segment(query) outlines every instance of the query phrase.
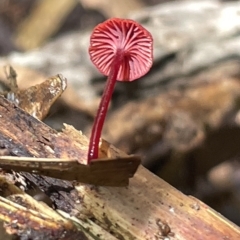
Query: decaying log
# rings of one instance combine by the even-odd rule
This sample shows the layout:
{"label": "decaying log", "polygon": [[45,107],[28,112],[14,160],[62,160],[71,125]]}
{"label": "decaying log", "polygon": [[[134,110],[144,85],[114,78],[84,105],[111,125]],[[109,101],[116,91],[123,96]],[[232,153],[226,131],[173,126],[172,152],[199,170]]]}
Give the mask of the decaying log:
{"label": "decaying log", "polygon": [[[77,228],[72,222],[62,217],[51,208],[45,204],[37,201],[6,180],[3,176],[0,176],[0,186],[1,190],[0,203],[0,219],[4,222],[4,226],[6,230],[6,232],[12,235],[14,234],[20,236],[25,239],[71,239],[74,237],[77,239],[88,239],[85,235],[82,230]],[[3,236],[1,231],[0,239],[7,239]]]}
{"label": "decaying log", "polygon": [[[30,174],[19,173],[31,181],[48,195],[57,209],[63,209],[66,213],[60,212],[66,219],[67,224],[71,223],[78,227],[78,231],[84,233],[88,239],[137,239],[148,240],[164,239],[195,240],[209,239],[213,240],[226,239],[239,239],[240,229],[235,225],[198,200],[183,194],[144,168],[140,167],[128,187],[102,187],[78,183],[74,188],[71,182]],[[0,97],[1,124],[0,129],[2,155],[12,155],[24,157],[49,157],[78,159],[80,162],[86,159],[88,144],[87,138],[72,128],[59,133],[25,113],[13,104]],[[23,209],[20,205],[24,205],[24,201],[16,201],[17,198],[11,197],[11,192],[6,184],[3,192],[9,191],[8,198],[11,202],[0,197],[0,219],[10,224],[4,225],[11,234],[15,227],[15,234],[21,235],[21,231],[16,231],[16,229],[24,229],[26,234],[26,226],[32,230],[27,237],[31,237],[31,232],[41,234],[45,233],[45,222],[39,221],[32,211],[37,209],[32,203]],[[115,158],[128,156],[126,154],[110,145],[102,147],[101,157]],[[20,214],[25,211],[24,217],[32,223],[33,218],[38,222],[43,224],[41,228],[37,225],[17,221],[13,223],[13,219],[18,219],[16,214]],[[59,219],[53,214],[51,220],[47,221],[50,227],[59,223]],[[63,227],[68,234],[67,226],[61,223],[59,227]],[[77,237],[65,238],[55,238],[50,239],[73,239]],[[12,135],[4,138],[6,131]],[[71,230],[75,233],[77,229],[72,226]],[[14,213],[9,220],[9,212]],[[62,152],[60,146],[67,150]],[[9,177],[4,172],[2,176]],[[14,111],[18,114],[10,115]],[[82,240],[86,238],[83,234]]]}
{"label": "decaying log", "polygon": [[[133,176],[140,162],[139,157],[128,157],[119,159],[101,159],[92,161],[91,164],[86,165],[86,153],[88,142],[86,138],[82,137],[81,133],[67,126],[63,133],[57,132],[33,117],[25,114],[25,112],[19,108],[14,107],[14,105],[9,103],[6,98],[0,97],[1,126],[0,143],[1,147],[10,155],[16,156],[35,157],[46,157],[51,159],[39,159],[39,161],[33,158],[10,158],[2,157],[0,166],[9,169],[20,171],[39,173],[44,175],[67,180],[74,180],[86,183],[113,186],[126,186],[128,183],[128,178]],[[108,148],[106,143],[102,140],[100,157]],[[77,139],[82,138],[87,143],[83,149],[82,142]],[[67,134],[71,134],[73,138],[72,140],[68,138]],[[55,162],[52,158],[62,158]]]}

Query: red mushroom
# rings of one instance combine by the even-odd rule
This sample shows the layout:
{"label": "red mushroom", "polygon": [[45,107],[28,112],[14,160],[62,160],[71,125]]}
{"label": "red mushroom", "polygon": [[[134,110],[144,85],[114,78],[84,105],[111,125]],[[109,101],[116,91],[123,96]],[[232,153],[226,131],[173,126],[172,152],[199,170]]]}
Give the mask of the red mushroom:
{"label": "red mushroom", "polygon": [[116,81],[132,81],[137,79],[146,74],[152,66],[153,58],[153,40],[150,33],[138,23],[132,20],[126,19],[112,18],[96,26],[91,36],[90,41],[89,53],[91,60],[100,72],[108,77],[107,81],[96,117],[94,123],[90,139],[88,157],[88,162],[98,158],[99,143],[102,130],[108,107]]}

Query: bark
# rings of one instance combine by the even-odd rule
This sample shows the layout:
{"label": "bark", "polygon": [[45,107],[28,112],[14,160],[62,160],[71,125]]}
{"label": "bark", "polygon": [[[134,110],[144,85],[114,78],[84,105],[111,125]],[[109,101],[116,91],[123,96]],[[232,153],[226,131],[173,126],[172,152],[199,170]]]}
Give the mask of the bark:
{"label": "bark", "polygon": [[[14,180],[18,182],[30,184],[43,190],[52,201],[51,205],[58,209],[63,217],[44,204],[37,202],[11,183],[13,176],[2,172],[2,196],[0,200],[0,219],[5,222],[4,226],[8,233],[14,234],[29,239],[33,239],[38,235],[45,239],[90,239],[94,237],[98,239],[192,239],[219,239],[238,239],[240,235],[240,229],[235,225],[195,198],[187,196],[175,189],[167,183],[151,173],[143,167],[139,167],[137,172],[130,182],[128,187],[104,187],[62,180],[29,173],[16,173],[22,180]],[[0,132],[2,155],[12,155],[20,157],[35,157],[36,162],[40,162],[43,157],[76,159],[80,162],[84,162],[87,152],[88,142],[85,136],[72,128],[59,133],[44,124],[26,113],[0,96],[1,123]],[[125,159],[127,155],[106,142],[102,140],[101,157],[116,159],[120,157]],[[40,170],[40,165],[36,165],[36,171]],[[62,173],[58,165],[59,173],[59,178]],[[20,160],[19,167],[23,167]]]}

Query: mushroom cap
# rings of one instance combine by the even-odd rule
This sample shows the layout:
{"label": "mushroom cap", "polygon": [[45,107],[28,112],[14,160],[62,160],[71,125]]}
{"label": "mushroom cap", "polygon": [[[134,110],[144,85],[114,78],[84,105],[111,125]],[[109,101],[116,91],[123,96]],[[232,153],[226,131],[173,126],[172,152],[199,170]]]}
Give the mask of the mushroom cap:
{"label": "mushroom cap", "polygon": [[117,50],[123,51],[123,59],[118,72],[117,80],[122,81],[132,81],[139,78],[147,73],[151,67],[153,62],[153,39],[151,34],[143,27],[138,23],[132,20],[128,19],[111,18],[100,24],[95,27],[92,33],[90,40],[90,45],[89,50],[90,58],[93,63],[102,74],[108,76],[110,72],[112,63],[115,58]]}

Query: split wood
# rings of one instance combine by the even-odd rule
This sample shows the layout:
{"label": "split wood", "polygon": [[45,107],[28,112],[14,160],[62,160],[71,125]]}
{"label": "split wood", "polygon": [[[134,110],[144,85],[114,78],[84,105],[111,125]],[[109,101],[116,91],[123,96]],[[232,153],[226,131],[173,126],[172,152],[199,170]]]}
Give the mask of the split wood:
{"label": "split wood", "polygon": [[[71,200],[72,195],[63,195],[54,202],[57,208],[63,208],[60,206],[71,206],[67,212],[87,224],[87,231],[91,233],[87,239],[92,239],[92,236],[97,236],[96,240],[105,238],[99,233],[100,229],[108,233],[108,239],[138,239],[142,240],[151,239],[157,239],[200,240],[239,239],[240,233],[240,229],[235,225],[197,199],[187,196],[175,189],[170,185],[148,171],[144,167],[140,166],[134,176],[130,181],[128,187],[103,187],[80,183],[75,184],[75,190],[77,193],[77,199]],[[53,158],[78,160],[78,164],[83,164],[86,159],[88,147],[88,139],[78,131],[70,126],[66,126],[60,134],[40,121],[35,119],[2,97],[0,97],[0,142],[2,154],[7,156],[14,155],[21,158],[18,170],[25,170],[25,164],[21,166],[21,162],[26,163],[29,157],[35,157],[38,165],[42,158]],[[101,157],[116,159],[113,161],[122,161],[115,158],[128,159],[127,155],[104,141],[102,141],[101,152]],[[40,183],[34,182],[42,189],[52,187],[45,186],[49,180],[43,176]],[[66,181],[61,180],[54,182],[60,185],[66,185]],[[10,157],[2,157],[3,162],[7,160],[12,161]],[[109,178],[114,179],[116,172]],[[56,168],[60,169],[61,164]],[[28,157],[24,161],[23,157]],[[34,166],[38,169],[39,165]],[[32,178],[35,178],[34,173]]]}

